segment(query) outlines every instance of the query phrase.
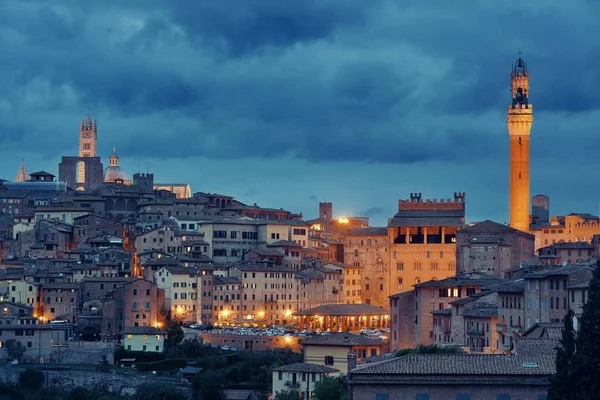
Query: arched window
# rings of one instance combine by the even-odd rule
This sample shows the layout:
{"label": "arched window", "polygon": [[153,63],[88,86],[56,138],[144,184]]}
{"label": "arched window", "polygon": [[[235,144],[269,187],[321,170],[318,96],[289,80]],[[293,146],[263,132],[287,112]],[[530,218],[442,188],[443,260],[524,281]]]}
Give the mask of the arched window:
{"label": "arched window", "polygon": [[370,280],[371,279],[367,278],[365,280],[365,290],[368,291],[370,290]]}
{"label": "arched window", "polygon": [[379,278],[379,290],[382,291],[384,290],[384,280],[383,278]]}
{"label": "arched window", "polygon": [[401,291],[403,290],[403,278],[398,278],[398,290]]}

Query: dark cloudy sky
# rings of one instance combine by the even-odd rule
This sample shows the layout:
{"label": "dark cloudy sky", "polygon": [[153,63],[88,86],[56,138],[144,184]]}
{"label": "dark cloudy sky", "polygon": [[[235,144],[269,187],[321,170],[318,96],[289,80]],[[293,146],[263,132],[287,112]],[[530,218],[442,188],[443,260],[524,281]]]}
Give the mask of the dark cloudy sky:
{"label": "dark cloudy sky", "polygon": [[314,218],[319,200],[334,201],[334,215],[370,215],[373,224],[383,224],[395,211],[398,199],[417,191],[430,198],[448,198],[455,191],[467,191],[467,218],[472,221],[488,218],[505,223],[508,205],[508,135],[505,123],[510,69],[520,49],[531,73],[530,96],[536,118],[532,131],[532,192],[549,194],[553,213],[597,212],[600,190],[597,182],[600,117],[600,2],[589,0],[538,0],[516,1],[480,0],[193,0],[112,0],[92,1],[2,0],[0,4],[0,177],[14,180],[22,157],[30,171],[44,169],[56,173],[59,156],[77,154],[78,123],[89,105],[99,124],[99,148],[107,166],[111,148],[116,145],[123,167],[130,173],[149,168],[160,181],[189,181],[193,190],[227,193],[245,202],[289,209]]}

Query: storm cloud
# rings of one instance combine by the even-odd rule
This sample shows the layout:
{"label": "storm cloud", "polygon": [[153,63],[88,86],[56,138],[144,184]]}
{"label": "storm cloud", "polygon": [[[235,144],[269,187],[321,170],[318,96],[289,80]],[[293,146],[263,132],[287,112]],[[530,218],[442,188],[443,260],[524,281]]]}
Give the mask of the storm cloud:
{"label": "storm cloud", "polygon": [[[396,199],[414,190],[446,198],[449,190],[467,190],[477,218],[506,216],[507,151],[506,107],[509,102],[509,72],[520,50],[531,72],[530,96],[536,120],[532,132],[532,189],[550,193],[566,211],[590,210],[600,193],[594,188],[576,202],[566,193],[556,191],[552,182],[565,179],[575,188],[586,181],[570,175],[599,167],[597,129],[600,118],[599,42],[592,39],[600,35],[600,3],[591,1],[534,0],[526,2],[469,1],[319,0],[284,2],[273,0],[170,1],[146,0],[87,2],[75,0],[52,3],[42,0],[8,0],[0,4],[0,153],[3,178],[12,179],[21,157],[34,159],[39,167],[55,171],[59,156],[76,153],[77,125],[89,105],[99,124],[99,147],[105,157],[115,145],[125,165],[153,164],[156,173],[170,180],[188,179],[196,190],[213,190],[205,185],[219,183],[218,191],[236,191],[243,201],[300,209],[312,214],[316,198],[285,204],[282,191],[276,191],[276,170],[287,170],[306,193],[324,193],[346,211],[377,210],[375,219],[393,215]],[[366,181],[382,186],[372,190],[373,199],[354,197],[347,190],[361,191]],[[255,164],[256,182],[248,177],[246,186],[239,186],[239,171]],[[332,175],[327,183],[317,183],[315,173]],[[349,177],[360,168],[370,172],[358,180]],[[259,179],[269,180],[271,189],[260,186]],[[373,206],[382,204],[382,195],[389,209]]]}

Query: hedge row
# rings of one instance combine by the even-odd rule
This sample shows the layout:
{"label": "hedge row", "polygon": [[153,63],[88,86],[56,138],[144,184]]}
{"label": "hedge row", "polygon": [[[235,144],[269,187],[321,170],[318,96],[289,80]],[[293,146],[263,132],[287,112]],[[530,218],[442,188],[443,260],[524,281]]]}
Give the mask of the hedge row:
{"label": "hedge row", "polygon": [[140,363],[136,363],[136,367],[138,371],[165,371],[175,369],[184,368],[187,364],[186,360],[182,358],[175,358],[173,359],[166,359],[161,361]]}

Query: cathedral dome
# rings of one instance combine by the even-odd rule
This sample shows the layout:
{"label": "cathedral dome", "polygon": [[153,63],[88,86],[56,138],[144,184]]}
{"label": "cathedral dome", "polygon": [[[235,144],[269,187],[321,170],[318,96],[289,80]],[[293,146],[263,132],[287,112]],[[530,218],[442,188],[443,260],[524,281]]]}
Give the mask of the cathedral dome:
{"label": "cathedral dome", "polygon": [[112,183],[121,181],[124,182],[129,182],[129,177],[125,170],[119,167],[119,158],[116,153],[116,149],[113,147],[113,152],[110,157],[110,166],[104,170],[104,183]]}

